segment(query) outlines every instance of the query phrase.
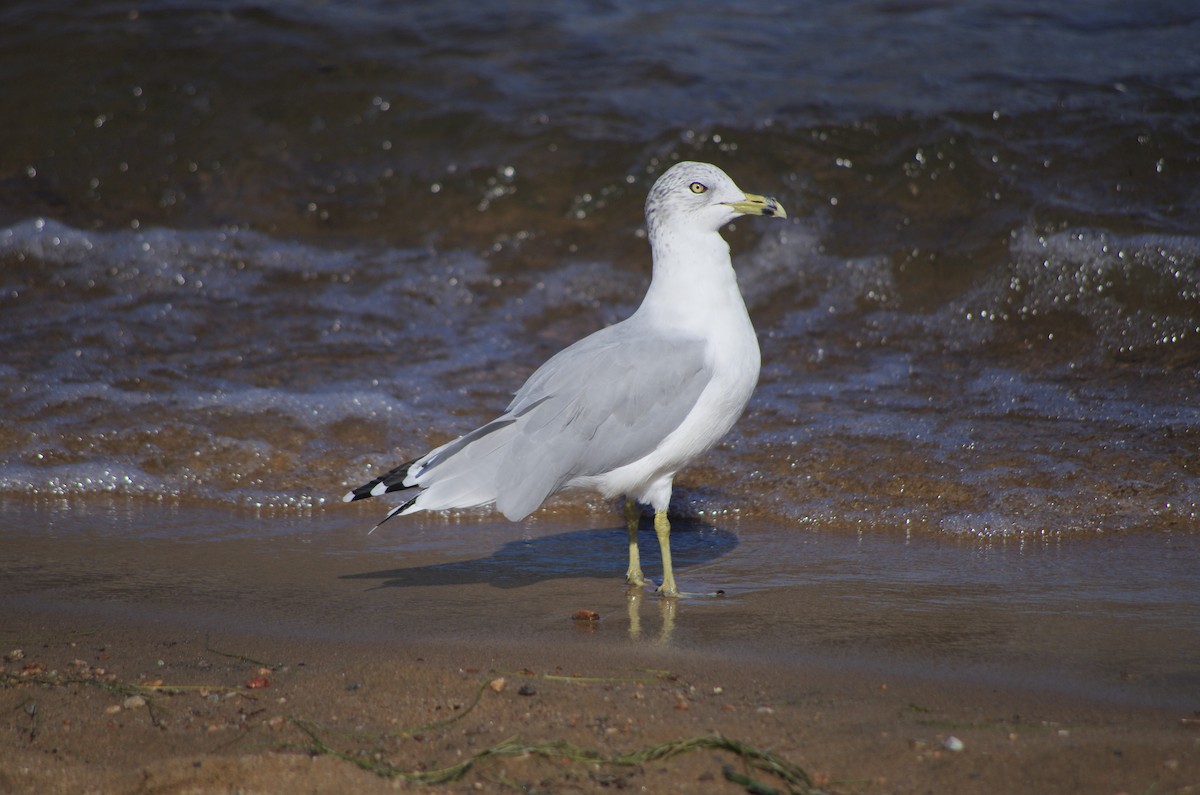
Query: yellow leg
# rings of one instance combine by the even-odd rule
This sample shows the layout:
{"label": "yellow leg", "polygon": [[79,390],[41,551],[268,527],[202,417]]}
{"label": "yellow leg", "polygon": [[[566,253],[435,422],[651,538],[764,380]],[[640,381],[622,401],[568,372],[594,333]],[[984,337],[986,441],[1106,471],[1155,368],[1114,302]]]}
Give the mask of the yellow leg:
{"label": "yellow leg", "polygon": [[627,528],[629,543],[629,565],[627,571],[626,580],[629,585],[640,587],[644,586],[645,580],[640,564],[640,558],[638,544],[638,528],[641,512],[636,502],[630,498],[626,500],[624,512]]}
{"label": "yellow leg", "polygon": [[679,593],[674,579],[669,540],[670,528],[666,510],[660,510],[655,513],[654,524],[660,548],[663,567],[663,580],[658,592],[665,596],[678,596]]}

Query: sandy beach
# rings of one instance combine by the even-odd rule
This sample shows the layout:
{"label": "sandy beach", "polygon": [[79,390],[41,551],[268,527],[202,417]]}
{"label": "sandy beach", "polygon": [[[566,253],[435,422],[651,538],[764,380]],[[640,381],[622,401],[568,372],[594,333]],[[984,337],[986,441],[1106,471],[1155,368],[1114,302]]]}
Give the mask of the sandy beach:
{"label": "sandy beach", "polygon": [[[159,792],[537,791],[754,792],[968,793],[1073,792],[1103,793],[1192,792],[1200,780],[1200,721],[1195,714],[1114,707],[1022,692],[841,673],[816,666],[758,666],[663,652],[637,655],[605,651],[602,629],[567,627],[568,632],[590,632],[598,642],[586,654],[576,648],[430,645],[418,649],[323,643],[235,635],[205,636],[173,623],[83,622],[38,615],[7,626],[3,687],[5,726],[1,787],[12,793]],[[754,765],[757,751],[795,771],[791,780]],[[677,746],[677,756],[645,758]],[[718,747],[718,736],[744,752]]]}
{"label": "sandy beach", "polygon": [[[142,522],[171,537],[106,537],[103,520],[82,510],[38,534],[13,530],[0,537],[4,574],[1,791],[19,793],[136,792],[558,792],[1103,793],[1192,792],[1200,783],[1200,704],[1150,670],[1094,672],[1025,664],[983,632],[977,643],[995,665],[962,662],[951,652],[958,619],[948,612],[922,631],[939,639],[904,654],[873,646],[881,624],[853,614],[852,599],[835,588],[810,587],[804,603],[774,604],[779,625],[817,628],[846,612],[846,638],[815,646],[798,636],[788,648],[710,641],[737,614],[745,624],[758,609],[750,596],[696,597],[667,602],[649,593],[627,593],[618,576],[500,583],[435,581],[433,565],[385,570],[396,581],[423,571],[421,583],[384,588],[346,539],[369,545],[359,521],[306,520],[327,536],[238,539],[238,517],[226,516],[225,541],[183,540],[164,514],[141,510]],[[1082,646],[1089,625],[1030,612],[1024,618],[1029,636],[1068,652],[1059,635],[1075,627]],[[898,626],[912,620],[899,594],[888,610]],[[176,511],[203,525],[221,513]],[[577,610],[594,610],[596,619],[574,618]],[[347,542],[344,556],[329,550]]]}

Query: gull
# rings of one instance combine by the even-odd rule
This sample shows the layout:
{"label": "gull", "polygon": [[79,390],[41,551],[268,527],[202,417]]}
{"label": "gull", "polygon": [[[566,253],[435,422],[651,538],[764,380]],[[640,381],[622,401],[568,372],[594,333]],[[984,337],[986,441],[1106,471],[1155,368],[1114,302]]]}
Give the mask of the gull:
{"label": "gull", "polygon": [[591,490],[608,499],[624,496],[629,546],[628,585],[645,587],[637,540],[641,503],[652,507],[664,574],[657,592],[672,597],[680,595],[672,569],[667,512],[676,472],[718,442],[740,417],[756,385],[760,368],[760,349],[731,263],[729,247],[718,230],[741,215],[787,218],[776,199],[743,192],[722,170],[708,163],[679,162],[662,174],[650,191],[644,208],[653,265],[650,285],[640,307],[626,319],[595,332],[554,355],[530,376],[501,415],[479,428],[395,468],[344,495],[347,502],[399,491],[405,499],[379,522],[420,511],[440,511],[492,505],[510,521],[522,521],[552,495],[564,490]]}

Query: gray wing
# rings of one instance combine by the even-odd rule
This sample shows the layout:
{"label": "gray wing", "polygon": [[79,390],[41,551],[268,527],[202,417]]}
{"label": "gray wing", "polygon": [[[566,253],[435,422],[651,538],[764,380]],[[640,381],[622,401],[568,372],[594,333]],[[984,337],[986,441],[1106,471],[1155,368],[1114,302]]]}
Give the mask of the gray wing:
{"label": "gray wing", "polygon": [[590,335],[551,358],[533,374],[515,396],[503,418],[516,420],[506,431],[512,434],[506,457],[506,466],[497,479],[497,508],[508,517],[524,517],[573,477],[599,475],[647,456],[689,415],[711,378],[704,341],[665,337],[643,332],[627,322]]}

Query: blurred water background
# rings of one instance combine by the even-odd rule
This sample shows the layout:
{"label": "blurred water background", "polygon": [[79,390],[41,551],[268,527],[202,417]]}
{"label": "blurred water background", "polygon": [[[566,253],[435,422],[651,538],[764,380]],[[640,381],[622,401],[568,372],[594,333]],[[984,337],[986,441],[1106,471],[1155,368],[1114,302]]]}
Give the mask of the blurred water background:
{"label": "blurred water background", "polygon": [[[1200,14],[1194,3],[997,0],[713,3],[611,0],[566,4],[480,0],[411,4],[364,0],[132,2],[52,0],[6,3],[0,15],[0,505],[70,505],[111,499],[258,508],[270,513],[354,511],[367,526],[384,506],[342,507],[339,495],[376,472],[493,417],[530,370],[562,346],[633,311],[649,279],[641,206],[654,177],[679,158],[717,162],[745,189],[777,196],[792,215],[787,223],[741,222],[727,232],[765,361],[759,390],[729,439],[677,479],[676,511],[712,522],[753,520],[783,535],[807,530],[997,538],[1194,532],[1200,524]],[[615,516],[603,500],[558,499],[543,515]]]}

